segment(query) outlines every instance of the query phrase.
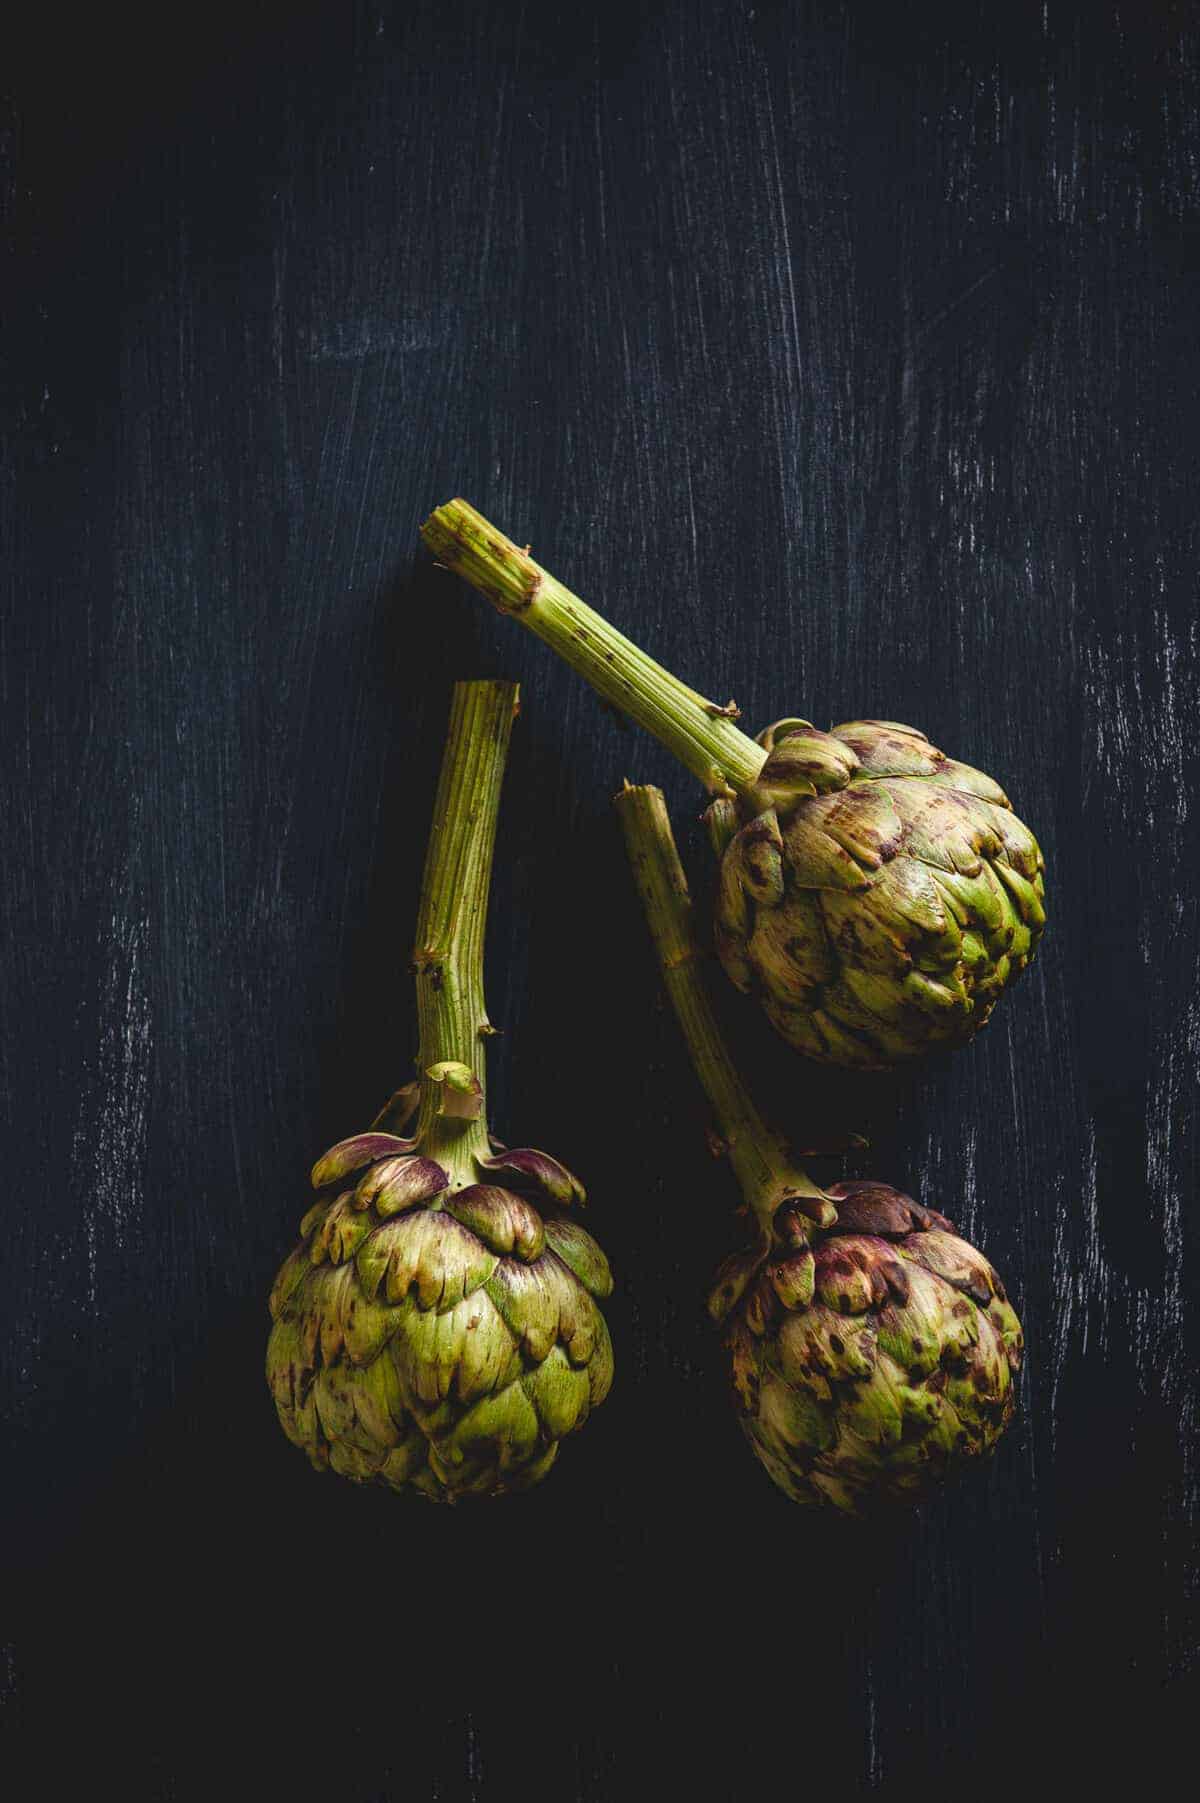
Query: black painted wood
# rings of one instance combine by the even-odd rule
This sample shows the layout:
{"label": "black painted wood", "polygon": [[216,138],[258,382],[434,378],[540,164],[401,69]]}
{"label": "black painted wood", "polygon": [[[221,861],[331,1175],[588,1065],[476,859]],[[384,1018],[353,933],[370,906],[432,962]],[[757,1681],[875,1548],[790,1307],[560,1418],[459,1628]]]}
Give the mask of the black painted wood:
{"label": "black painted wood", "polygon": [[[1193,1693],[1196,1315],[1185,1308],[1195,1215],[1200,971],[1196,567],[1200,18],[1191,6],[691,4],[515,4],[415,3],[27,17],[8,45],[3,153],[5,407],[0,672],[3,815],[0,1112],[5,1137],[6,1722],[27,1731],[45,1797],[80,1772],[129,1796],[713,1797],[1085,1783],[1137,1753],[1152,1777]],[[727,1002],[747,1070],[794,1133],[865,1125],[872,1167],[951,1213],[1007,1274],[1029,1332],[1021,1419],[988,1475],[884,1536],[814,1519],[778,1496],[739,1441],[699,1298],[737,1226],[638,920],[608,799],[624,774],[667,786],[700,884],[706,866],[689,779],[608,715],[548,654],[418,555],[419,520],[460,491],[683,674],[759,723],[785,712],[900,717],[1001,778],[1047,848],[1052,919],[1042,958],[972,1050],[910,1078],[851,1082],[807,1069]],[[267,1285],[301,1214],[313,1154],[366,1119],[409,1065],[415,1020],[404,968],[450,683],[487,672],[519,678],[525,694],[505,802],[490,956],[498,1126],[578,1167],[618,1274],[615,1393],[535,1495],[477,1511],[438,1512],[313,1476],[279,1433],[261,1375]]]}

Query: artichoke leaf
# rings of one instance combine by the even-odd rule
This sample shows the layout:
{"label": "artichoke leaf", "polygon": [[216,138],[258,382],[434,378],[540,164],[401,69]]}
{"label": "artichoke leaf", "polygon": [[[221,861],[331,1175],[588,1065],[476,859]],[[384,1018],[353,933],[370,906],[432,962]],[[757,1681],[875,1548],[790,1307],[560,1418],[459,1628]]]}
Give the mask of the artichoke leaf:
{"label": "artichoke leaf", "polygon": [[497,1459],[501,1471],[507,1472],[529,1460],[539,1443],[540,1431],[536,1412],[520,1383],[516,1382],[497,1392],[483,1396],[462,1415],[448,1434],[436,1442],[437,1455],[451,1470],[469,1458]]}
{"label": "artichoke leaf", "polygon": [[870,1316],[859,1318],[839,1316],[823,1308],[811,1308],[807,1311],[785,1315],[776,1340],[781,1373],[792,1383],[803,1386],[815,1377],[827,1381],[869,1377],[874,1366],[876,1355],[875,1328]]}
{"label": "artichoke leaf", "polygon": [[374,1296],[382,1283],[389,1303],[399,1303],[413,1291],[420,1309],[451,1308],[482,1285],[493,1272],[498,1259],[480,1240],[445,1211],[422,1210],[393,1217],[374,1231],[361,1248],[355,1260],[366,1295]]}
{"label": "artichoke leaf", "polygon": [[475,1235],[496,1255],[511,1254],[528,1264],[543,1252],[546,1237],[541,1216],[531,1203],[509,1190],[490,1184],[469,1185],[454,1193],[446,1204],[446,1211]]}
{"label": "artichoke leaf", "polygon": [[610,1390],[614,1373],[614,1361],[611,1339],[604,1316],[597,1310],[596,1317],[594,1350],[586,1367],[591,1408],[598,1407],[606,1398]]}
{"label": "artichoke leaf", "polygon": [[522,1190],[528,1189],[549,1203],[564,1207],[583,1205],[586,1201],[586,1191],[578,1179],[559,1161],[548,1154],[531,1146],[499,1151],[488,1157],[477,1156],[476,1163],[485,1176],[502,1178],[507,1187]]}
{"label": "artichoke leaf", "polygon": [[783,735],[773,734],[774,743],[755,780],[755,790],[765,793],[779,792],[782,797],[792,793],[806,794],[844,788],[859,769],[859,760],[853,748],[841,738],[811,725],[795,722]]}
{"label": "artichoke leaf", "polygon": [[862,778],[869,780],[900,776],[929,777],[937,768],[942,755],[922,733],[892,723],[876,721],[857,721],[834,727],[834,734],[855,753],[859,763]]}
{"label": "artichoke leaf", "polygon": [[544,1435],[558,1439],[585,1421],[591,1403],[588,1371],[573,1367],[562,1347],[554,1347],[546,1359],[523,1375],[521,1385],[534,1408]]}
{"label": "artichoke leaf", "polygon": [[815,1290],[815,1259],[812,1250],[802,1250],[788,1257],[775,1260],[767,1268],[765,1273],[784,1309],[804,1309],[811,1303]]}
{"label": "artichoke leaf", "polygon": [[787,1456],[792,1457],[799,1448],[809,1449],[813,1456],[833,1446],[837,1436],[836,1416],[833,1409],[810,1390],[791,1386],[778,1376],[771,1375],[764,1379],[760,1388],[757,1420],[760,1430]]}
{"label": "artichoke leaf", "polygon": [[298,1287],[311,1271],[312,1267],[307,1246],[301,1243],[286,1259],[277,1274],[269,1298],[269,1312],[274,1321],[292,1312],[291,1304]]}
{"label": "artichoke leaf", "polygon": [[309,1250],[309,1255],[313,1265],[326,1260],[333,1265],[341,1265],[351,1258],[371,1230],[371,1221],[355,1210],[354,1192],[343,1192],[327,1210],[318,1230],[313,1236]]}
{"label": "artichoke leaf", "polygon": [[940,755],[940,762],[929,774],[929,780],[940,785],[1005,810],[1010,810],[1011,805],[1005,792],[990,776],[969,765]]}
{"label": "artichoke leaf", "polygon": [[590,1234],[567,1215],[546,1220],[544,1227],[544,1240],[591,1295],[599,1300],[606,1300],[612,1294],[613,1282],[610,1266],[604,1252]]}
{"label": "artichoke leaf", "polygon": [[802,1008],[808,1004],[814,992],[836,977],[837,967],[823,913],[822,898],[813,893],[797,892],[777,908],[758,912],[748,948],[750,968],[760,973],[769,986],[771,994]]}
{"label": "artichoke leaf", "polygon": [[969,1296],[981,1307],[986,1309],[999,1287],[995,1271],[978,1250],[952,1232],[936,1229],[907,1237],[902,1246],[902,1254]]}
{"label": "artichoke leaf", "polygon": [[848,848],[827,829],[824,818],[813,811],[820,803],[801,804],[789,818],[784,833],[784,844],[791,882],[800,889],[859,891],[869,886],[870,877]]}
{"label": "artichoke leaf", "polygon": [[484,1287],[489,1298],[530,1359],[537,1363],[546,1357],[558,1338],[559,1318],[559,1294],[548,1257],[544,1257],[530,1266],[508,1259],[500,1259],[493,1274]]}
{"label": "artichoke leaf", "polygon": [[314,1166],[311,1175],[313,1187],[317,1189],[323,1188],[380,1159],[410,1153],[413,1148],[413,1142],[393,1134],[367,1131],[340,1142],[323,1155]]}
{"label": "artichoke leaf", "polygon": [[355,1207],[359,1209],[373,1208],[380,1217],[385,1218],[431,1199],[449,1186],[449,1176],[445,1169],[434,1161],[418,1156],[407,1156],[382,1160],[371,1167],[359,1182],[355,1195]]}
{"label": "artichoke leaf", "polygon": [[405,1388],[426,1409],[432,1409],[452,1396],[460,1403],[491,1392],[517,1380],[522,1368],[518,1343],[482,1289],[465,1298],[453,1309],[443,1313],[411,1311],[406,1317],[394,1351]]}
{"label": "artichoke leaf", "polygon": [[857,781],[844,791],[822,796],[802,806],[805,819],[840,844],[856,863],[868,871],[876,871],[900,849],[903,822],[894,804],[891,784]]}
{"label": "artichoke leaf", "polygon": [[819,1244],[815,1258],[815,1290],[824,1306],[845,1315],[858,1315],[882,1304],[888,1297],[888,1287],[883,1268],[884,1263],[894,1262],[887,1242],[865,1235],[833,1235]]}

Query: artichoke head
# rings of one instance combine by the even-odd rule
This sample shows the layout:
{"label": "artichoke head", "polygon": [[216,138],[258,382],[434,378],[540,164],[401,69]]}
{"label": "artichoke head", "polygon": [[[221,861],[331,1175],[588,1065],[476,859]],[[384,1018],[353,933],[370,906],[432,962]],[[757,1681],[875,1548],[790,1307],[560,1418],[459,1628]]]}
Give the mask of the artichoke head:
{"label": "artichoke head", "polygon": [[741,1425],[756,1455],[778,1487],[795,1501],[828,1504],[855,1516],[918,1500],[992,1451],[1012,1416],[1023,1341],[1020,1323],[993,1268],[942,1216],[881,1182],[851,1182],[829,1186],[839,1216],[835,1227],[812,1234],[810,1222],[786,1201],[775,1214],[770,1246],[726,1261],[710,1301],[712,1314],[724,1325]]}
{"label": "artichoke head", "polygon": [[300,1224],[301,1243],[283,1264],[271,1293],[267,1375],[283,1430],[316,1467],[443,1501],[528,1489],[548,1472],[563,1437],[580,1426],[608,1392],[612,1374],[611,1343],[598,1303],[611,1293],[612,1281],[605,1255],[570,1212],[585,1199],[579,1182],[556,1160],[534,1149],[498,1150],[475,1160],[477,1181],[465,1181],[420,1151],[418,1141],[371,1130],[340,1143],[319,1160],[312,1175],[319,1197]]}
{"label": "artichoke head", "polygon": [[772,1024],[793,1047],[816,1059],[859,1068],[883,1068],[968,1041],[986,1021],[1005,986],[1030,963],[1044,924],[1043,858],[1033,835],[1014,815],[1004,791],[986,775],[946,757],[913,728],[886,721],[855,721],[824,732],[805,721],[790,719],[770,725],[758,738],[769,755],[753,785],[712,805],[707,818],[721,859],[716,935],[721,965],[738,988],[757,994]]}

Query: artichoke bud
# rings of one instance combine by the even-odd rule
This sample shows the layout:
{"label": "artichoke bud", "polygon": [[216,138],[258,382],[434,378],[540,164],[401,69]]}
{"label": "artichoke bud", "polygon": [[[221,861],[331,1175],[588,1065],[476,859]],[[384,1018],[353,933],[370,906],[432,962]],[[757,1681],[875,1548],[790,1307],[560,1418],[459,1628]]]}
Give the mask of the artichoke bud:
{"label": "artichoke bud", "polygon": [[1001,992],[1031,961],[1044,925],[1043,857],[1034,837],[1013,813],[1004,791],[984,774],[948,758],[913,729],[888,721],[852,721],[825,733],[806,722],[786,719],[758,735],[767,757],[753,784],[742,789],[737,806],[741,829],[731,834],[728,806],[710,832],[721,858],[716,941],[721,964],[737,987],[757,993],[771,1022],[791,1045],[816,1059],[863,1068],[882,1068],[965,1043],[985,1024]]}
{"label": "artichoke bud", "polygon": [[[603,1251],[568,1211],[585,1199],[582,1186],[560,1162],[534,1148],[503,1149],[474,1157],[475,1173],[458,1174],[411,1139],[375,1130],[339,1142],[313,1168],[318,1200],[301,1221],[301,1243],[284,1264],[272,1292],[267,1374],[283,1430],[316,1467],[443,1501],[527,1489],[549,1471],[562,1437],[580,1426],[607,1394],[612,1374],[611,1344],[599,1305],[611,1292],[612,1280]],[[466,1065],[443,1065],[430,1070],[450,1113],[474,1100],[478,1086]]]}
{"label": "artichoke bud", "polygon": [[[725,1261],[709,1309],[724,1325],[734,1390],[746,1438],[774,1482],[794,1501],[828,1504],[854,1515],[917,1501],[991,1452],[1012,1417],[1022,1348],[1021,1326],[992,1267],[943,1217],[883,1183],[852,1182],[829,1187],[837,1222],[812,1233],[809,1243],[788,1243],[777,1227],[768,1250]],[[783,1227],[788,1204],[775,1217]]]}

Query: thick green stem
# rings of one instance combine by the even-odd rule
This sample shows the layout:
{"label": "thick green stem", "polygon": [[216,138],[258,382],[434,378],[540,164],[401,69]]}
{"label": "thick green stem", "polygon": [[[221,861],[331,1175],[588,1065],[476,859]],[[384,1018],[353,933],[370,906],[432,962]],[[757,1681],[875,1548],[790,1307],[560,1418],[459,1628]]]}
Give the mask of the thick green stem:
{"label": "thick green stem", "polygon": [[413,961],[418,996],[420,1099],[416,1130],[422,1153],[448,1165],[461,1180],[473,1181],[473,1154],[489,1152],[485,1104],[485,1039],[492,1032],[484,1000],[483,959],[488,896],[500,792],[518,691],[514,683],[478,681],[456,684],[426,856]]}
{"label": "thick green stem", "polygon": [[697,1074],[712,1107],[722,1140],[746,1200],[767,1232],[775,1210],[785,1197],[801,1196],[823,1203],[823,1193],[791,1158],[782,1137],[768,1129],[736,1071],[719,1030],[700,971],[702,955],[695,927],[693,906],[662,792],[654,787],[627,786],[616,798],[633,873],[658,955],[664,981]]}
{"label": "thick green stem", "polygon": [[752,786],[768,754],[735,725],[731,712],[703,698],[659,666],[461,498],[439,507],[421,527],[423,540],[442,563],[456,571],[501,610],[541,637],[608,701],[658,738],[713,794],[735,794]]}

